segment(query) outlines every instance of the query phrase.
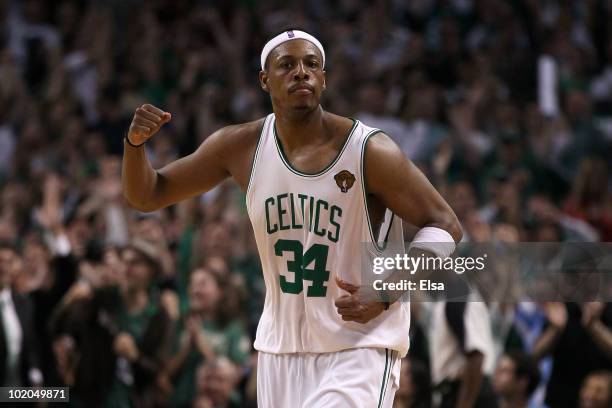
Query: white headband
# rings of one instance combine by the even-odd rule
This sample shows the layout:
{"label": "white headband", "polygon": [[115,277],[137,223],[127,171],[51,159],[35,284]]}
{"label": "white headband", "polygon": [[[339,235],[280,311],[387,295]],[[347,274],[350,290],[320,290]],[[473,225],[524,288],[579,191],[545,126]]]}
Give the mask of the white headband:
{"label": "white headband", "polygon": [[290,30],[282,33],[273,38],[267,42],[262,51],[261,56],[261,69],[265,71],[265,66],[266,60],[270,52],[279,45],[285,42],[298,39],[303,39],[309,41],[317,47],[321,53],[323,61],[322,62],[322,69],[325,65],[325,53],[322,44],[313,36],[303,31],[297,30]]}

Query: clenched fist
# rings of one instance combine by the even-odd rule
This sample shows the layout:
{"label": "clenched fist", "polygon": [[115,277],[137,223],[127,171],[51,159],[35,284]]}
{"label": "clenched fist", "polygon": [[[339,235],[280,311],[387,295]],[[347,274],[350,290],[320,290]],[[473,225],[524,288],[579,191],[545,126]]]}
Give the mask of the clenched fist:
{"label": "clenched fist", "polygon": [[127,135],[128,141],[133,145],[141,145],[158,132],[163,125],[171,120],[171,114],[149,104],[145,104],[136,109],[134,116]]}

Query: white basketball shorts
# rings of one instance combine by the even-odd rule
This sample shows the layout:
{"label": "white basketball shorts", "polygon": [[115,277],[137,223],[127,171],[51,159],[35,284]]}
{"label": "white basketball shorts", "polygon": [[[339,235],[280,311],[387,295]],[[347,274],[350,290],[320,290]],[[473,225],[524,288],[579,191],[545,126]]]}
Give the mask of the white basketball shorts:
{"label": "white basketball shorts", "polygon": [[257,395],[259,408],[351,408],[391,408],[395,394],[399,386],[401,363],[398,352],[388,349],[366,348],[357,348],[337,352],[316,354],[312,353],[274,354],[259,352],[257,371]]}

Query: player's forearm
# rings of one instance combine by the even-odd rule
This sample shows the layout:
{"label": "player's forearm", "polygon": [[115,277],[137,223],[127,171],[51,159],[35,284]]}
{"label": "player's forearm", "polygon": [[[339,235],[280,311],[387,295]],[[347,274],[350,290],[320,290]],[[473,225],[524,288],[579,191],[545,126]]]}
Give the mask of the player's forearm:
{"label": "player's forearm", "polygon": [[[395,269],[385,280],[387,293],[382,296],[392,303],[404,294],[400,289],[415,291],[420,289],[422,285],[430,275],[435,273],[437,278],[447,281],[455,276],[449,276],[447,271],[443,268],[443,260],[452,254],[455,248],[455,238],[451,236],[449,232],[438,227],[428,225],[417,232],[413,239],[407,256],[398,255],[391,266]],[[455,296],[468,295],[455,288],[452,293],[447,291],[446,294]],[[383,259],[387,269],[388,259]],[[381,258],[375,261],[380,266]]]}
{"label": "player's forearm", "polygon": [[445,203],[437,203],[440,204],[436,207],[432,205],[432,209],[430,211],[429,221],[425,224],[421,226],[422,228],[427,227],[431,227],[438,228],[447,232],[454,239],[455,243],[459,243],[463,237],[463,231],[460,222],[452,209]]}
{"label": "player's forearm", "polygon": [[[400,268],[392,271],[384,280],[385,288],[395,287],[396,289],[401,283],[405,290],[390,289],[386,289],[379,292],[379,298],[392,304],[397,301],[412,287],[411,297],[418,292],[415,288],[418,288],[420,280],[427,279],[434,271],[421,268],[414,270]],[[413,248],[408,251],[408,257],[414,259],[421,259],[424,261],[429,258],[436,258],[437,256],[430,252],[417,248]],[[426,299],[426,295],[422,295],[421,300]],[[406,285],[405,282],[412,282]]]}
{"label": "player's forearm", "polygon": [[124,141],[124,150],[122,168],[122,180],[123,194],[128,203],[133,207],[144,212],[156,210],[152,198],[154,192],[157,179],[157,174],[147,159],[144,146],[134,147]]}

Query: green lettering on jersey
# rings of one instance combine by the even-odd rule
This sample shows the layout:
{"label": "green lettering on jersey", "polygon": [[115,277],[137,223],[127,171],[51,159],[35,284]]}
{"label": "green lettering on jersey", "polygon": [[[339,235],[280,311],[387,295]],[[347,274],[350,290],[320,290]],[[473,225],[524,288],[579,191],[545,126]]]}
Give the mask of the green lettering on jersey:
{"label": "green lettering on jersey", "polygon": [[316,235],[323,236],[325,236],[326,232],[325,228],[319,230],[319,220],[321,213],[321,206],[325,206],[324,207],[326,211],[329,207],[329,206],[327,202],[321,199],[319,199],[316,204],[315,221],[314,231]]}
{"label": "green lettering on jersey", "polygon": [[276,223],[274,224],[273,229],[270,225],[269,204],[274,205],[274,197],[269,197],[269,198],[265,200],[265,206],[266,226],[267,232],[268,234],[272,234],[278,231],[278,227]]}
{"label": "green lettering on jersey", "polygon": [[[329,280],[330,272],[326,268],[329,246],[320,244],[313,244],[304,254],[302,242],[295,240],[278,239],[274,246],[275,254],[282,257],[284,253],[290,253],[293,259],[287,260],[287,271],[293,273],[292,279],[288,279],[286,275],[280,274],[279,279],[280,287],[283,293],[297,294],[301,293],[303,289],[303,280],[313,282],[308,288],[307,293],[307,297],[325,297],[327,288],[324,284]],[[314,264],[312,269],[307,268],[312,262]]]}
{"label": "green lettering on jersey", "polygon": [[303,289],[302,255],[303,247],[300,241],[290,240],[279,239],[274,246],[276,256],[282,256],[285,251],[293,254],[293,260],[287,260],[287,270],[294,274],[292,281],[288,280],[286,276],[282,275],[279,276],[281,290],[285,293],[297,294],[301,293]]}
{"label": "green lettering on jersey", "polygon": [[284,224],[283,219],[283,215],[288,213],[287,212],[286,207],[283,203],[283,199],[287,199],[288,195],[289,194],[285,193],[277,196],[277,204],[280,230],[286,230],[290,229],[290,225]]}
{"label": "green lettering on jersey", "polygon": [[[303,256],[303,279],[313,283],[308,287],[307,294],[308,297],[325,297],[327,288],[325,284],[328,280],[331,272],[326,270],[327,259],[329,248],[327,245],[317,244],[313,244]],[[314,265],[312,269],[307,268],[314,261]]]}
{"label": "green lettering on jersey", "polygon": [[305,201],[308,197],[307,195],[303,194],[298,194],[298,196],[300,200],[301,211],[302,215],[302,219],[304,220],[305,210]]}
{"label": "green lettering on jersey", "polygon": [[309,223],[308,228],[311,233],[312,231],[313,220],[314,202],[314,197],[311,196],[309,202],[310,200],[310,204],[309,208],[310,212]]}
{"label": "green lettering on jersey", "polygon": [[[293,193],[290,193],[291,211],[291,217],[292,223],[291,228],[294,229],[301,229],[302,225],[296,223],[295,211],[296,211],[294,200],[294,196]],[[302,211],[302,217],[303,215],[303,209]]]}
{"label": "green lettering on jersey", "polygon": [[[266,224],[266,232],[270,235],[281,231],[306,229],[321,237],[325,237],[334,243],[338,243],[340,236],[342,210],[338,205],[330,205],[326,200],[313,197],[306,194],[297,194],[297,199],[295,193],[284,193],[267,198],[264,203]],[[309,205],[308,211],[305,205]]]}
{"label": "green lettering on jersey", "polygon": [[330,224],[331,224],[336,227],[332,235],[332,231],[331,228],[328,232],[328,236],[327,234],[329,240],[335,243],[338,242],[339,237],[340,225],[335,219],[336,213],[339,219],[342,215],[342,209],[335,205],[331,207],[330,213]]}

